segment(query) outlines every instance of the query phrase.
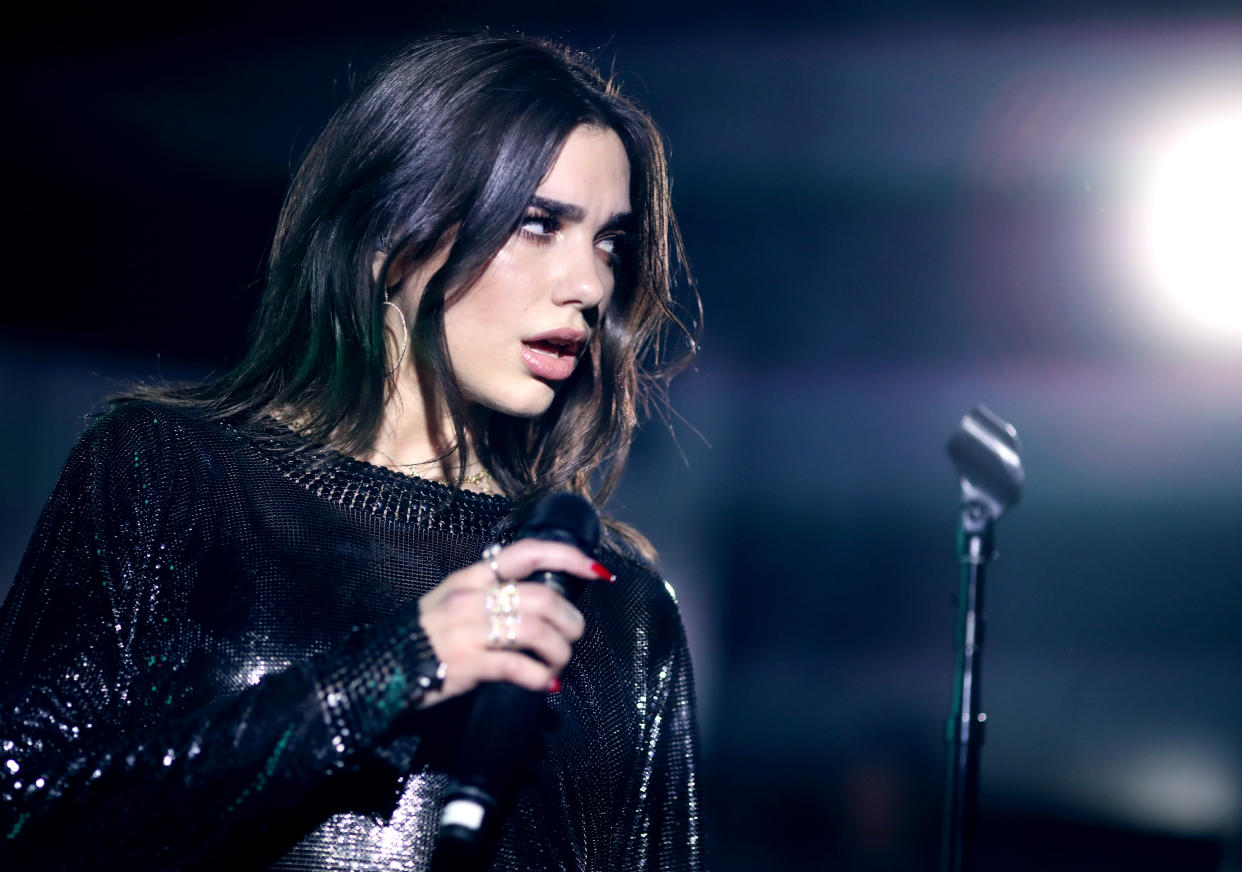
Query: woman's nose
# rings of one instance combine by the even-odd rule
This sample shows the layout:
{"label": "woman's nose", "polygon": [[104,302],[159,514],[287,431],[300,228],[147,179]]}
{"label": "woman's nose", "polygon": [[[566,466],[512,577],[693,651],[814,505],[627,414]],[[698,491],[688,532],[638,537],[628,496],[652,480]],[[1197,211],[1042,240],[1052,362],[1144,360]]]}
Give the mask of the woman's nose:
{"label": "woman's nose", "polygon": [[595,247],[594,240],[565,247],[564,252],[563,274],[553,293],[553,300],[559,305],[575,305],[583,309],[593,308],[602,304],[612,289],[613,279],[612,271],[603,254]]}

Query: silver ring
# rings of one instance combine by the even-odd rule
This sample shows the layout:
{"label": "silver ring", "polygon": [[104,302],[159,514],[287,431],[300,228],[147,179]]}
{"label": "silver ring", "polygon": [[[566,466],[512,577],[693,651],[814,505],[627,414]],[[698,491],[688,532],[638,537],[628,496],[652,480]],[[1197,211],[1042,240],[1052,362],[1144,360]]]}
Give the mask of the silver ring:
{"label": "silver ring", "polygon": [[520,595],[516,585],[511,581],[494,584],[488,591],[485,598],[485,606],[488,617],[488,627],[487,644],[489,648],[511,649],[516,647],[518,628],[521,622],[520,603]]}
{"label": "silver ring", "polygon": [[504,583],[505,581],[500,574],[497,558],[501,550],[501,545],[494,543],[487,546],[484,550],[482,556],[483,561],[487,563],[493,574],[495,584],[499,585]]}

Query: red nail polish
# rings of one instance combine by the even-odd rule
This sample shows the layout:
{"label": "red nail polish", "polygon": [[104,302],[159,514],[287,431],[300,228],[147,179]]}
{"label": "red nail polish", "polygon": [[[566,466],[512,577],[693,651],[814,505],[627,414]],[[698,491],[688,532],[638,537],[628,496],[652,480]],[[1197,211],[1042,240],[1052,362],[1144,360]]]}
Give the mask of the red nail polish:
{"label": "red nail polish", "polygon": [[591,567],[592,572],[599,578],[611,582],[616,582],[616,576],[604,566],[597,562],[593,562]]}
{"label": "red nail polish", "polygon": [[547,692],[552,693],[560,693],[562,685],[559,679],[554,677],[549,682]]}

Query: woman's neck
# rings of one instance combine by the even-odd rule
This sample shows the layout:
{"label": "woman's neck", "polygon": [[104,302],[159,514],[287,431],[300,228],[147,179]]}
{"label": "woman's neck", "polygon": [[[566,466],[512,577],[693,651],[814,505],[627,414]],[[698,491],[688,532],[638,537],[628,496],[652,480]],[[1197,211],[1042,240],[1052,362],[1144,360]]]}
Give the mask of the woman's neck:
{"label": "woman's neck", "polygon": [[370,452],[360,452],[359,459],[408,475],[455,485],[460,477],[464,488],[487,493],[496,493],[491,477],[472,451],[465,452],[469,459],[463,471],[461,453],[457,449],[452,420],[430,376],[420,376],[412,361],[406,360],[399,370],[395,388],[385,403],[383,419]]}

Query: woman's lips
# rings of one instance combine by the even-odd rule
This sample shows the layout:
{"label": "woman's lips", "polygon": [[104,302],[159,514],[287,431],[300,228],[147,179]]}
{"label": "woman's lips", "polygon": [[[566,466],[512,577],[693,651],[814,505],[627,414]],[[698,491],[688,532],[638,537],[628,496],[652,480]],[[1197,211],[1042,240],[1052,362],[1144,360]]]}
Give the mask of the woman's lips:
{"label": "woman's lips", "polygon": [[555,337],[542,337],[522,341],[522,358],[531,373],[537,377],[551,381],[561,381],[566,379],[572,374],[577,362],[578,353],[582,346],[582,341],[578,339]]}

